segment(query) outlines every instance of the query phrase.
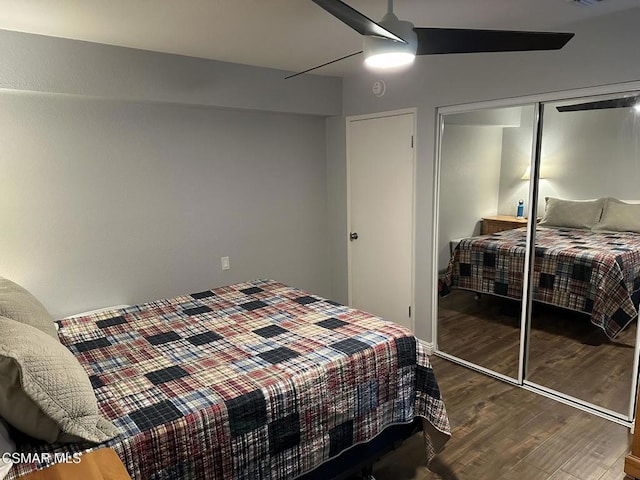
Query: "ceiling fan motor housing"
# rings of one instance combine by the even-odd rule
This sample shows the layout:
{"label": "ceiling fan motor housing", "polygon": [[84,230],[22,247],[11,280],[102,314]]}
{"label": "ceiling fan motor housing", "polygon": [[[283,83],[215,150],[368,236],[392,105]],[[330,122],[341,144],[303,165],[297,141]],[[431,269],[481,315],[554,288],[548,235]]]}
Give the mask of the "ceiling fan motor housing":
{"label": "ceiling fan motor housing", "polygon": [[379,23],[383,27],[403,39],[406,43],[399,42],[384,38],[369,36],[364,36],[363,43],[363,49],[365,60],[369,59],[375,55],[388,54],[396,54],[401,53],[415,55],[417,48],[417,36],[415,32],[413,22],[399,20],[393,13],[387,13]]}

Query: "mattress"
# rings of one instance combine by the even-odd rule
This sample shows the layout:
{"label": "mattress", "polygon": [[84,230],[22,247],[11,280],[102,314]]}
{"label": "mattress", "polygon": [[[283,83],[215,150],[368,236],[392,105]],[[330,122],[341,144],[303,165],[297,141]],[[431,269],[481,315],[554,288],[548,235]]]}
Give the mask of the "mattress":
{"label": "mattress", "polygon": [[[71,454],[106,446],[114,449],[134,479],[291,479],[310,471],[353,446],[373,439],[388,426],[409,423],[419,417],[425,424],[425,461],[447,440],[450,430],[444,403],[423,345],[407,329],[374,316],[270,280],[257,280],[112,311],[59,321],[59,337],[85,368],[93,385],[101,413],[119,428],[123,434],[104,444],[47,445],[19,438],[20,452]],[[42,462],[15,465],[8,479],[45,466]]]}
{"label": "mattress", "polygon": [[[636,317],[640,295],[640,234],[628,232],[593,232],[589,230],[541,227],[536,228],[534,269],[532,279],[533,300],[589,314],[593,324],[601,328],[612,339]],[[522,299],[524,265],[526,246],[526,227],[482,236],[463,239],[452,254],[445,281],[452,287],[516,299]]]}

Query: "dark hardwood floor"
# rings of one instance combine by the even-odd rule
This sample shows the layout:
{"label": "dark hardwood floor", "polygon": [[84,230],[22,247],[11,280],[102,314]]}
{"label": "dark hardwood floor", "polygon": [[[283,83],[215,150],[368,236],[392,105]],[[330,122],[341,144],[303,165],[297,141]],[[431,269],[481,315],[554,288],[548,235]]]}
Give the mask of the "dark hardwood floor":
{"label": "dark hardwood floor", "polygon": [[460,480],[621,480],[625,478],[623,471],[624,456],[630,451],[631,435],[626,427],[581,411],[458,365],[444,359],[432,356],[431,360],[446,404],[452,427],[452,437],[431,464],[431,472],[426,466],[421,435],[416,435],[378,462],[373,469],[376,480],[430,480],[435,479]]}
{"label": "dark hardwood floor", "polygon": [[[636,329],[635,322],[619,334],[615,340],[608,339],[602,330],[591,323],[587,315],[545,305],[534,304],[526,378],[533,382],[626,415],[629,407]],[[520,335],[520,307],[519,302],[483,294],[478,301],[473,292],[455,290],[439,301],[438,344],[440,350],[511,377],[517,377]]]}

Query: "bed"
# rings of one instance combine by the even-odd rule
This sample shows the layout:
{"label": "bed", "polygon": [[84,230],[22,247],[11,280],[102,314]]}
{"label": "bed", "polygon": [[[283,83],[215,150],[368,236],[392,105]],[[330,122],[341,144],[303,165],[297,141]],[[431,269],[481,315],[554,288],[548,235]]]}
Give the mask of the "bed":
{"label": "bed", "polygon": [[[425,461],[429,461],[451,434],[445,407],[424,347],[406,328],[272,280],[257,280],[116,310],[58,321],[60,342],[72,352],[89,376],[101,414],[120,430],[120,435],[103,443],[50,444],[25,437],[16,437],[19,452],[70,455],[106,446],[115,450],[133,479],[239,479],[331,478],[360,465],[365,455],[368,462],[401,439],[422,428],[425,446]],[[11,480],[47,465],[37,462],[16,464],[7,478]]]}
{"label": "bed", "polygon": [[[637,315],[640,298],[640,233],[537,226],[536,230],[534,266],[532,280],[532,299],[536,301],[588,314],[593,324],[601,328],[612,339],[629,324]],[[450,287],[468,290],[482,294],[490,294],[518,300],[522,299],[524,265],[526,246],[526,227],[491,234],[463,239],[454,250],[450,260],[445,280]]]}

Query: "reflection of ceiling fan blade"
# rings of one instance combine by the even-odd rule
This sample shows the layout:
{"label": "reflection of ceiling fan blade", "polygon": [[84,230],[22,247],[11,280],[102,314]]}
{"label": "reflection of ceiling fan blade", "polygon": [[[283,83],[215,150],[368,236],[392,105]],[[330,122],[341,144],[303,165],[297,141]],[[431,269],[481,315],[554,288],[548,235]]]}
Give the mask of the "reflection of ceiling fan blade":
{"label": "reflection of ceiling fan blade", "polygon": [[413,29],[418,37],[417,55],[489,52],[523,51],[540,50],[552,50],[561,48],[575,35],[572,33],[538,32],[495,30],[458,29],[452,28],[421,28],[417,27]]}
{"label": "reflection of ceiling fan blade", "polygon": [[312,0],[312,1],[362,35],[379,37],[401,42],[406,43],[405,41],[380,25],[345,3],[339,0]]}
{"label": "reflection of ceiling fan blade", "polygon": [[557,106],[556,108],[558,112],[565,112],[580,111],[602,109],[625,108],[633,107],[640,103],[640,97],[623,97],[620,98],[598,101],[562,106]]}

